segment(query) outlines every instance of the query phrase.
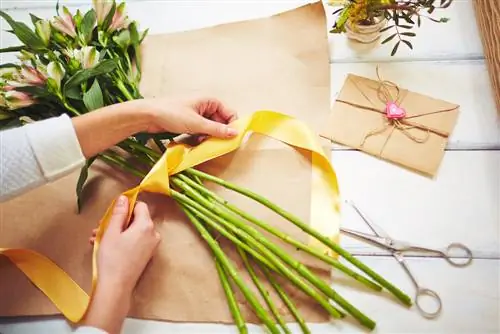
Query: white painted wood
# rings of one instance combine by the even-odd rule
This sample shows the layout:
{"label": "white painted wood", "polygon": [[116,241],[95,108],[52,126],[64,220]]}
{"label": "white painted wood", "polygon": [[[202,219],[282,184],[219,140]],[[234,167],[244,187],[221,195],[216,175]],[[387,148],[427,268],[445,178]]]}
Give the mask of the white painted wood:
{"label": "white painted wood", "polygon": [[[447,152],[435,181],[359,151],[334,151],[332,155],[332,163],[338,177],[340,190],[343,200],[352,200],[378,225],[394,238],[399,239],[429,247],[445,248],[450,242],[461,242],[465,244],[479,257],[500,258],[500,185],[500,152]],[[358,254],[385,254],[382,250],[347,236],[342,236],[342,244],[352,252]],[[344,227],[370,233],[366,225],[350,206],[344,205],[342,223]]]}
{"label": "white painted wood", "polygon": [[[384,33],[377,43],[369,44],[354,43],[346,39],[344,35],[331,34],[330,38],[331,58],[332,62],[381,61],[445,59],[472,59],[483,58],[483,51],[481,43],[471,0],[456,0],[448,9],[433,13],[433,17],[447,17],[451,20],[444,24],[438,24],[424,19],[420,28],[413,30],[417,35],[409,40],[413,43],[413,51],[403,44],[394,57],[389,56],[393,46],[392,42],[386,45],[379,45],[385,38],[393,33],[389,31]],[[330,22],[333,23],[335,17],[328,15]],[[332,7],[328,11],[333,12]]]}
{"label": "white painted wood", "polygon": [[452,146],[459,149],[462,144],[465,148],[475,145],[485,147],[500,146],[500,119],[497,112],[486,66],[483,60],[475,61],[451,61],[417,62],[363,63],[335,63],[331,65],[332,104],[344,84],[347,74],[351,73],[371,78],[376,80],[376,66],[379,65],[381,75],[384,79],[389,80],[405,88],[416,92],[452,102],[460,105],[459,117],[455,128],[450,138]]}
{"label": "white painted wood", "polygon": [[[500,329],[500,291],[499,286],[500,260],[476,260],[468,268],[456,268],[435,259],[409,259],[408,263],[420,284],[437,292],[442,299],[443,307],[442,313],[437,319],[429,320],[422,318],[414,307],[408,309],[401,305],[385,292],[379,295],[346,282],[344,278],[338,275],[334,277],[333,287],[349,301],[377,322],[377,328],[371,333],[480,333],[498,333]],[[143,333],[168,333],[191,334],[205,333],[222,334],[237,333],[236,327],[211,324],[177,324],[155,321],[127,319],[122,334]],[[16,321],[9,323],[4,320],[0,321],[0,332],[4,334],[39,333],[71,333],[71,330],[64,320],[42,320],[39,319],[27,322]],[[365,257],[360,259],[385,277],[412,297],[415,291],[409,278],[396,261],[390,257]],[[312,334],[367,332],[355,324],[346,319],[329,324],[311,325]],[[264,333],[261,329],[255,326],[250,326],[250,333]],[[296,326],[290,326],[294,333],[300,333]]]}
{"label": "white painted wood", "polygon": [[[365,45],[349,42],[344,35],[338,35],[330,34],[331,62],[371,61],[376,60],[392,61],[398,59],[456,59],[483,58],[483,52],[470,0],[457,0],[443,15],[449,16],[452,20],[445,24],[432,24],[426,21],[417,31],[413,51],[404,49],[394,57],[390,57],[390,46]],[[128,2],[128,10],[134,20],[141,22],[144,27],[149,27],[152,33],[164,33],[205,27],[213,25],[268,16],[292,9],[312,1],[284,0],[280,1],[254,0],[250,1],[240,0],[233,1],[211,0],[167,0],[163,1],[139,0]],[[32,8],[39,17],[48,17],[54,14],[55,1],[7,1],[3,0],[1,4],[2,8],[19,9],[11,11],[12,16],[28,18],[28,11]],[[70,5],[71,10],[89,8],[90,1],[70,0],[61,3]],[[326,6],[328,24],[325,29],[331,30],[334,17],[330,14],[334,9],[330,6]],[[290,27],[290,33],[293,34],[293,27]]]}

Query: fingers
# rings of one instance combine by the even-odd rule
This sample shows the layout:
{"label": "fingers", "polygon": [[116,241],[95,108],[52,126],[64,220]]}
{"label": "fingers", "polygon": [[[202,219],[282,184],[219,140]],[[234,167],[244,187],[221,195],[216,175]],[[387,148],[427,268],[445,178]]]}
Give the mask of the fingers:
{"label": "fingers", "polygon": [[154,236],[155,244],[159,241],[160,237],[159,233],[155,230],[153,221],[151,218],[149,210],[147,205],[142,202],[138,202],[135,207],[134,212],[134,222],[130,225],[129,229],[131,233],[135,233],[139,232],[142,235],[150,236]]}
{"label": "fingers", "polygon": [[127,219],[129,208],[129,202],[127,197],[122,195],[116,201],[109,224],[107,230],[113,233],[120,233],[124,230]]}
{"label": "fingers", "polygon": [[197,132],[210,136],[221,138],[230,138],[235,136],[238,134],[237,130],[233,128],[228,125],[213,121],[202,117],[199,121],[199,128]]}
{"label": "fingers", "polygon": [[198,113],[204,117],[219,123],[227,124],[237,119],[237,114],[232,110],[226,107],[223,103],[216,99],[211,98],[209,99],[202,99],[194,106]]}

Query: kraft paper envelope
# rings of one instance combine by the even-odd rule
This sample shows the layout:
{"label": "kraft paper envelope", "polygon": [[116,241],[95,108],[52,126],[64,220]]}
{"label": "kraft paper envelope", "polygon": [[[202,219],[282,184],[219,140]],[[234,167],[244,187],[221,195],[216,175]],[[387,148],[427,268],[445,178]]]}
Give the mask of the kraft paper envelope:
{"label": "kraft paper envelope", "polygon": [[[397,87],[397,83],[385,82],[382,86],[380,81],[349,74],[346,79],[342,89],[333,105],[332,110],[326,123],[321,132],[322,136],[338,143],[351,147],[392,162],[431,177],[435,176],[444,154],[444,150],[457,120],[459,109],[458,105]],[[406,111],[406,117],[395,122],[390,121],[386,115],[386,104],[390,99],[397,100],[399,107]]]}
{"label": "kraft paper envelope", "polygon": [[[267,18],[168,35],[149,36],[143,51],[143,75],[141,91],[145,97],[199,94],[216,96],[229,103],[241,116],[263,109],[270,109],[297,117],[317,130],[329,112],[330,92],[328,50],[324,10],[320,2]],[[81,214],[76,213],[75,188],[79,172],[0,205],[0,247],[30,248],[48,257],[65,270],[86,292],[90,290],[92,249],[88,242],[91,231],[102,217],[112,200],[122,192],[138,184],[140,180],[97,163],[92,169],[85,193],[85,205]],[[214,265],[212,255],[189,222],[172,200],[165,196],[146,195],[142,198],[148,203],[162,238],[162,242],[135,290],[130,317],[183,322],[233,322]],[[279,143],[262,136],[251,140],[245,148],[209,162],[200,167],[233,182],[258,192],[307,221],[310,213],[311,163],[309,158]],[[23,316],[59,314],[53,304],[4,258],[0,258],[0,316]],[[236,194],[213,187],[218,193],[247,211],[303,241],[307,240],[302,233],[274,213]],[[284,282],[286,288],[307,322],[325,322],[329,316],[307,298]],[[330,280],[330,269],[280,243],[287,250],[310,265],[324,281]],[[246,320],[255,323],[255,317],[238,294]],[[274,298],[287,321],[294,321],[278,298]],[[224,245],[231,258],[237,258],[234,248]],[[245,280],[252,286],[240,263],[240,268]]]}

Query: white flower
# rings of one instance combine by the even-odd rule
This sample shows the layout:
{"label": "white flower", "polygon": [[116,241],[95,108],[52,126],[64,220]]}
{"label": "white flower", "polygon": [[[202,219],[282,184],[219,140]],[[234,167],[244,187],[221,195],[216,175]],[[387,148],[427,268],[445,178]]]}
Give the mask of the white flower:
{"label": "white flower", "polygon": [[31,105],[35,103],[34,99],[29,95],[26,93],[13,90],[5,92],[5,101],[7,106],[11,109],[16,109],[26,107]]}
{"label": "white flower", "polygon": [[87,69],[95,67],[98,64],[99,60],[99,53],[95,48],[95,47],[90,46],[86,46],[82,48],[81,53],[81,61],[83,68]]}
{"label": "white flower", "polygon": [[58,87],[60,87],[61,82],[65,74],[65,69],[59,62],[53,61],[51,62],[50,62],[47,68],[48,76],[54,80],[57,84]]}

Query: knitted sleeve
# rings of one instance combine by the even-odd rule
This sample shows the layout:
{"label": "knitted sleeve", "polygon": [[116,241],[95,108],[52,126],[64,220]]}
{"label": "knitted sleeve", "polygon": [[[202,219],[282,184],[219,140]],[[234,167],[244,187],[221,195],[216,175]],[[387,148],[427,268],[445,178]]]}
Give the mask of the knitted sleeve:
{"label": "knitted sleeve", "polygon": [[85,163],[85,158],[81,150],[71,119],[66,114],[28,124],[21,127],[0,131],[0,202],[6,201],[47,183],[52,182],[82,167]]}

